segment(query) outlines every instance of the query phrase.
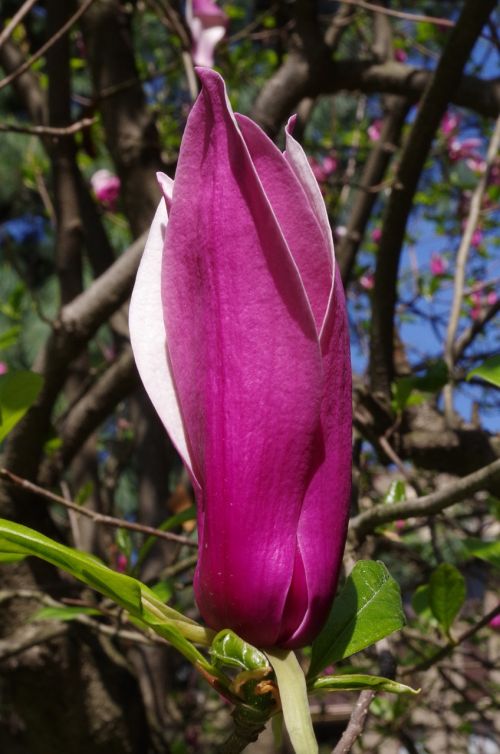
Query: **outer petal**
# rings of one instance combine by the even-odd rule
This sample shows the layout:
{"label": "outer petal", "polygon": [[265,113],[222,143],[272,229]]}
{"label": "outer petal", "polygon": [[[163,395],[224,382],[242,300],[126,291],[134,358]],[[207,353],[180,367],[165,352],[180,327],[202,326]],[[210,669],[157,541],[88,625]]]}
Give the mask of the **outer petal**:
{"label": "outer petal", "polygon": [[177,170],[172,210],[166,235],[163,274],[163,300],[169,351],[194,469],[202,487],[200,514],[200,556],[195,582],[196,600],[207,622],[215,628],[232,627],[247,639],[262,646],[275,644],[279,634],[283,610],[294,569],[297,527],[304,497],[314,470],[313,438],[317,435],[322,386],[321,359],[315,325],[297,270],[229,108],[222,79],[212,71],[200,71],[204,86],[187,123]]}
{"label": "outer petal", "polygon": [[[308,198],[311,208],[315,214],[323,235],[324,243],[329,252],[333,271],[335,274],[335,260],[332,234],[324,201],[317,181],[305,154],[301,146],[293,137],[291,131],[292,131],[296,116],[293,116],[289,121],[286,128],[286,150],[284,154],[286,159],[289,163]],[[331,292],[333,292],[333,284],[334,274],[332,274],[331,283],[332,283]],[[331,301],[328,307],[331,308]]]}
{"label": "outer petal", "polygon": [[263,186],[298,268],[313,311],[318,332],[321,330],[326,313],[333,280],[333,268],[331,251],[312,208],[309,199],[291,166],[276,146],[254,122],[244,116],[237,114],[236,118]]}
{"label": "outer petal", "polygon": [[324,442],[324,459],[312,480],[306,496],[298,527],[298,544],[307,583],[308,607],[304,622],[289,636],[282,635],[280,642],[290,647],[308,644],[320,630],[328,614],[336,588],[345,542],[350,502],[352,441],[352,385],[347,314],[341,278],[337,270],[331,304],[323,331],[322,344],[324,372],[324,396],[321,411],[321,417]]}
{"label": "outer petal", "polygon": [[131,342],[137,367],[146,390],[155,408],[186,465],[191,472],[191,462],[187,447],[186,438],[175,391],[167,355],[165,327],[163,321],[163,309],[161,297],[161,271],[165,231],[168,220],[167,203],[173,190],[173,181],[165,174],[158,175],[165,197],[160,203],[155,215],[138,272],[130,304],[129,322]]}

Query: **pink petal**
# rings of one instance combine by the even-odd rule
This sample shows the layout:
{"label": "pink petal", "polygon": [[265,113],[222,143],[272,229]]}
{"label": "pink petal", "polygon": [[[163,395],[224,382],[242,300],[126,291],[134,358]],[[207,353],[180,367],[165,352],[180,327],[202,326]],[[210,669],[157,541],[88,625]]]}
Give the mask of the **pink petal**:
{"label": "pink petal", "polygon": [[321,409],[321,418],[323,446],[316,451],[321,461],[309,486],[299,520],[298,537],[299,548],[308,590],[308,607],[303,621],[290,636],[280,637],[280,644],[291,647],[302,646],[312,640],[326,619],[334,596],[343,554],[348,520],[351,482],[352,440],[352,394],[349,337],[346,304],[340,275],[337,269],[333,294],[322,338],[322,347],[324,378],[324,394]]}
{"label": "pink petal", "polygon": [[331,252],[310,202],[290,164],[275,145],[255,123],[244,116],[237,114],[236,118],[241,130],[255,168],[298,269],[315,318],[316,326],[319,334],[325,317],[332,283],[332,273]]}

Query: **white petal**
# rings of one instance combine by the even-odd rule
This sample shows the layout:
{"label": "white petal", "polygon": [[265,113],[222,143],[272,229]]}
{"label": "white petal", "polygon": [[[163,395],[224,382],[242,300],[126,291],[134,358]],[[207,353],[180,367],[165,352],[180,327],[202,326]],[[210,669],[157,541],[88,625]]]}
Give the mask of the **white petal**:
{"label": "white petal", "polygon": [[[162,198],[154,218],[139,268],[130,304],[129,321],[131,342],[137,367],[142,381],[151,401],[190,473],[192,469],[185,432],[169,363],[161,295],[161,273],[165,230],[168,220],[166,202]],[[161,182],[163,190],[171,193],[173,182],[165,181],[162,177]]]}

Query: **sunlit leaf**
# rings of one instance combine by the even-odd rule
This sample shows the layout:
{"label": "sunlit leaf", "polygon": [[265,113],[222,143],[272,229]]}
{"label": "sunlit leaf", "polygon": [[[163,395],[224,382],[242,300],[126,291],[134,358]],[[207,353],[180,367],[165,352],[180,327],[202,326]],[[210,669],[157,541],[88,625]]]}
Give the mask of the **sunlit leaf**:
{"label": "sunlit leaf", "polygon": [[405,620],[399,587],[383,563],[372,561],[359,561],[353,569],[339,595],[335,600],[329,617],[322,631],[313,643],[309,676],[314,676],[325,667],[362,650],[404,626]]}
{"label": "sunlit leaf", "polygon": [[497,355],[490,358],[485,361],[479,366],[472,370],[467,375],[467,380],[469,380],[473,377],[478,377],[491,384],[497,387],[500,387],[500,355]]}

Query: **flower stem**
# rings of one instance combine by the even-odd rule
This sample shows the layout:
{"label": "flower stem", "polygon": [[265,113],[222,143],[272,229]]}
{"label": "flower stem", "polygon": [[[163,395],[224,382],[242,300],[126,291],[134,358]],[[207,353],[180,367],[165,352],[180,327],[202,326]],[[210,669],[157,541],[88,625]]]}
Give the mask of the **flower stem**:
{"label": "flower stem", "polygon": [[222,745],[219,750],[219,754],[238,754],[243,751],[250,743],[255,742],[260,734],[264,729],[268,718],[268,714],[262,710],[258,710],[245,706],[237,706],[233,712],[234,728],[229,737]]}

